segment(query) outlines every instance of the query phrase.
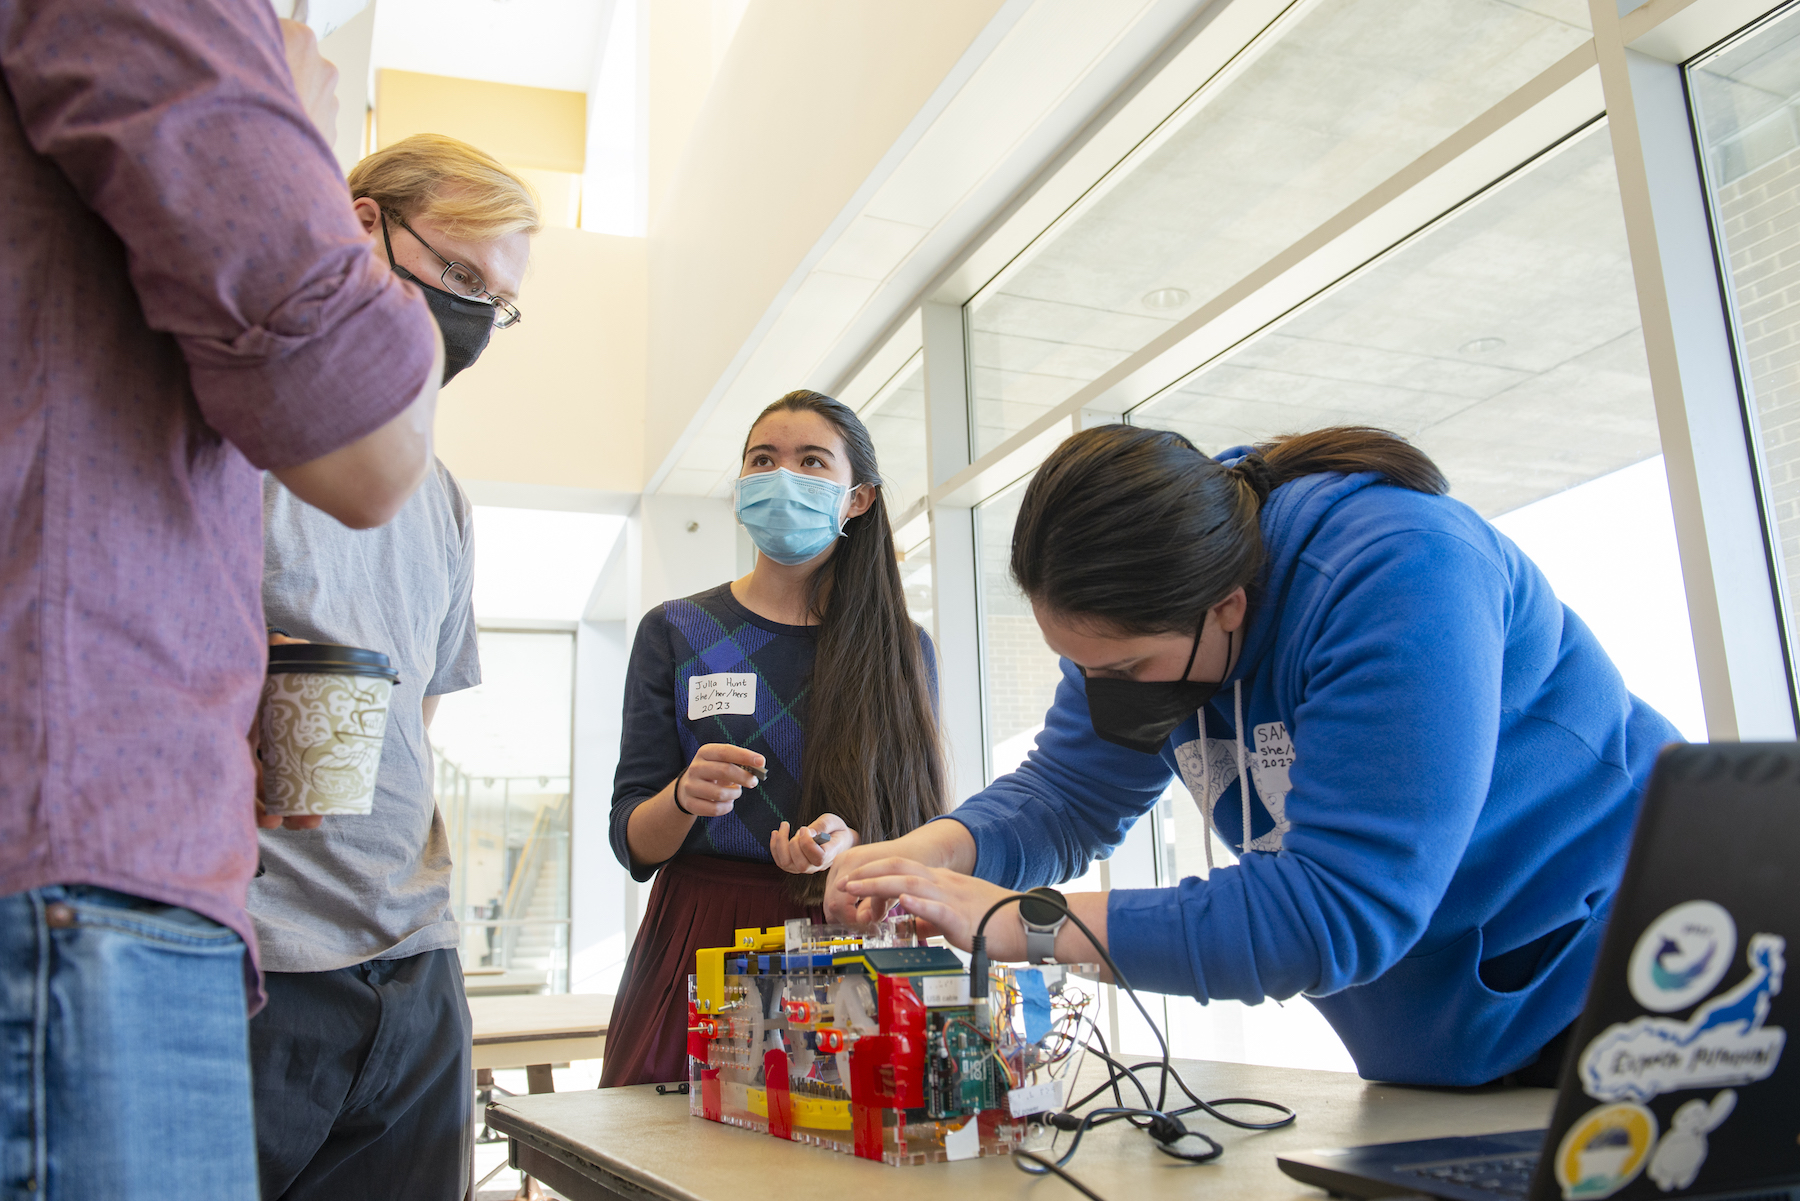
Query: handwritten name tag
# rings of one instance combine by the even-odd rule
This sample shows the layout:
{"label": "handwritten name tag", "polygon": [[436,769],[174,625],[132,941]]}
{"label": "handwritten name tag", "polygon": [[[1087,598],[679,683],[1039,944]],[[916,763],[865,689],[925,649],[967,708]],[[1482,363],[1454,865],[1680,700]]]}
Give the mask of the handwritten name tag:
{"label": "handwritten name tag", "polygon": [[695,720],[721,714],[754,715],[756,708],[756,677],[754,673],[721,673],[691,677],[689,682],[688,719]]}

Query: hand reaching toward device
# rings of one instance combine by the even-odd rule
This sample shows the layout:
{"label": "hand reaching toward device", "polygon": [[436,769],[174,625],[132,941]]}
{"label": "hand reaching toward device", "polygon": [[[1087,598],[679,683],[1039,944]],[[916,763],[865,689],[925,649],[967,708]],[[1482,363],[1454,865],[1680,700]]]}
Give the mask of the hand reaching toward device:
{"label": "hand reaching toward device", "polygon": [[770,847],[775,863],[790,874],[809,874],[827,870],[838,856],[856,845],[859,836],[837,814],[825,813],[808,825],[799,827],[789,834],[790,823],[784,821],[771,836]]}

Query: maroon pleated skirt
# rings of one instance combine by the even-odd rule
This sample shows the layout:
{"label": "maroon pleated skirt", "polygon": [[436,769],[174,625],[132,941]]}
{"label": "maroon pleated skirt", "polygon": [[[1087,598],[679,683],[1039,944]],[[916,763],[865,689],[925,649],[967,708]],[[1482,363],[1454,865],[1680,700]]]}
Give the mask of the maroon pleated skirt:
{"label": "maroon pleated skirt", "polygon": [[695,953],[702,948],[732,946],[737,928],[777,926],[795,917],[821,921],[821,913],[792,899],[789,875],[776,865],[685,854],[666,863],[657,874],[635,942],[626,963],[607,1034],[599,1087],[686,1081],[688,976],[695,971]]}

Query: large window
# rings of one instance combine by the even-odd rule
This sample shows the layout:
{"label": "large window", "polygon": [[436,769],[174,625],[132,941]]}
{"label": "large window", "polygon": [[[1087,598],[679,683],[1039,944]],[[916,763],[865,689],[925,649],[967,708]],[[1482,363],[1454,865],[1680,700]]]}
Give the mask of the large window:
{"label": "large window", "polygon": [[1018,767],[1033,747],[1060,678],[1059,659],[1044,642],[1030,606],[1012,580],[1009,569],[1011,538],[1027,482],[1023,479],[977,509],[978,578],[981,613],[981,641],[988,780]]}
{"label": "large window", "polygon": [[474,605],[478,622],[482,684],[443,697],[430,731],[437,764],[437,796],[453,855],[452,904],[462,928],[462,958],[471,992],[567,991],[569,977],[573,711],[576,622],[587,608],[596,578],[619,533],[623,518],[601,514],[482,506],[474,509],[475,561]]}
{"label": "large window", "polygon": [[1297,6],[1236,58],[969,303],[975,453],[981,456],[1226,289],[1588,39],[1585,5],[1571,2],[1511,3],[1504,0],[1361,0]]}
{"label": "large window", "polygon": [[1795,218],[1800,209],[1800,11],[1791,7],[1691,65],[1687,74],[1714,223],[1728,273],[1740,372],[1759,465],[1763,507],[1779,562],[1778,578],[1791,658],[1800,601],[1800,227]]}
{"label": "large window", "polygon": [[931,540],[928,535],[912,546],[901,545],[897,547],[901,580],[909,616],[929,634],[935,630],[935,604],[936,596],[933,580]]}
{"label": "large window", "polygon": [[462,960],[474,984],[518,990],[566,991],[568,976],[569,863],[574,635],[560,631],[481,632],[482,684],[444,697],[430,732],[437,759],[438,796],[453,855],[452,903],[463,926]]}
{"label": "large window", "polygon": [[1514,173],[1384,258],[1306,305],[1272,330],[1215,361],[1131,413],[1134,422],[1180,429],[1209,452],[1332,424],[1368,424],[1400,432],[1434,457],[1451,482],[1453,494],[1496,522],[1545,572],[1560,598],[1593,628],[1632,688],[1670,716],[1690,738],[1705,734],[1678,557],[1611,147],[1604,124],[1598,122]]}
{"label": "large window", "polygon": [[884,491],[890,519],[896,523],[896,546],[909,615],[928,632],[934,631],[935,590],[933,585],[931,547],[927,520],[899,524],[919,506],[930,489],[922,353],[916,351],[875,392],[859,411],[873,441],[884,481]]}
{"label": "large window", "polygon": [[926,423],[922,355],[916,354],[885,384],[859,413],[870,433],[882,469],[890,515],[897,520],[925,497],[929,487],[926,446]]}

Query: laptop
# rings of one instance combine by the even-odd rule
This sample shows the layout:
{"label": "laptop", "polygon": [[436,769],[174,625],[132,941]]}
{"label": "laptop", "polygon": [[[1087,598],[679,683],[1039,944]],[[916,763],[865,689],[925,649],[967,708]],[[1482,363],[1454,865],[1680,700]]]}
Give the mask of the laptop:
{"label": "laptop", "polygon": [[1800,742],[1670,746],[1656,763],[1584,1009],[1570,1037],[1550,1128],[1309,1152],[1278,1159],[1288,1176],[1347,1198],[1421,1196],[1457,1201],[1642,1201],[1672,1197],[1728,1201],[1800,1201],[1800,1047],[1800,985],[1783,991],[1789,941],[1800,954]]}

